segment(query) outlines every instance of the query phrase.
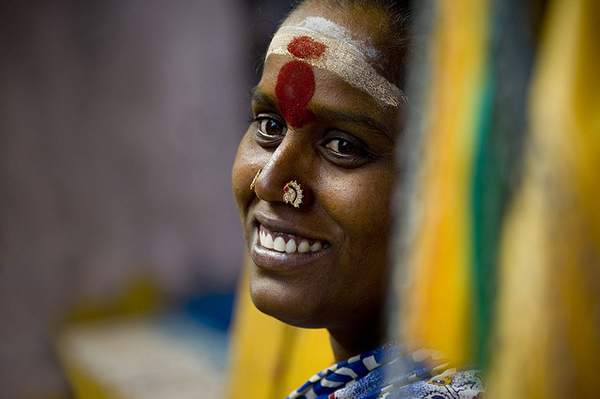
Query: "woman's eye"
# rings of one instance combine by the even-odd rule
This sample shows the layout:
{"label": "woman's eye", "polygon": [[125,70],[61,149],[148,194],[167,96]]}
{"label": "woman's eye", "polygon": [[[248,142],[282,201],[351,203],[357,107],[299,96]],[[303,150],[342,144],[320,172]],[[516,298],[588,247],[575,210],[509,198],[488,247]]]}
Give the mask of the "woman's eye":
{"label": "woman's eye", "polygon": [[335,134],[335,136],[326,139],[322,142],[323,154],[325,158],[335,165],[345,168],[357,168],[376,159],[376,156],[372,153],[367,145],[359,139],[355,138],[344,138]]}
{"label": "woman's eye", "polygon": [[325,144],[325,147],[330,150],[337,154],[344,156],[345,155],[357,155],[361,153],[361,150],[353,144],[347,140],[341,139],[333,139]]}
{"label": "woman's eye", "polygon": [[272,118],[267,117],[257,118],[259,132],[264,135],[271,136],[281,136],[285,134],[285,126],[278,121]]}

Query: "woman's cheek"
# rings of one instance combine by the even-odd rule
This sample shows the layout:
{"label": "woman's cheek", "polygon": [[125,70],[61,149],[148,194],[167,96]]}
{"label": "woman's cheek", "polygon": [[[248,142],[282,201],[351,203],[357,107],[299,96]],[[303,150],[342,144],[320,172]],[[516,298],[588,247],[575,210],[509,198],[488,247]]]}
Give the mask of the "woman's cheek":
{"label": "woman's cheek", "polygon": [[330,189],[327,195],[327,204],[324,204],[332,218],[336,219],[338,224],[342,226],[349,235],[363,235],[366,230],[377,234],[382,233],[386,234],[389,226],[389,213],[381,210],[389,208],[393,183],[393,173],[389,173],[386,169],[381,170],[377,169],[370,173],[360,175],[356,178],[342,180],[336,179],[335,183],[329,185]]}
{"label": "woman's cheek", "polygon": [[234,194],[240,213],[242,217],[246,214],[246,208],[253,196],[252,192],[249,188],[253,178],[259,166],[254,165],[255,161],[255,157],[252,156],[253,150],[253,142],[251,136],[250,138],[248,132],[241,141],[234,163],[232,170],[232,186]]}

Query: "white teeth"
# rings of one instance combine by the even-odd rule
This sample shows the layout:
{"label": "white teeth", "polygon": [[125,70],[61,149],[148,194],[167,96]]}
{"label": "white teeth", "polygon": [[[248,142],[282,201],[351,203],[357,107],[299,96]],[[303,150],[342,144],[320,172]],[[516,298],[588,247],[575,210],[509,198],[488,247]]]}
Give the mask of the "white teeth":
{"label": "white teeth", "polygon": [[308,241],[302,240],[298,245],[295,239],[291,238],[286,242],[282,236],[277,236],[274,240],[272,234],[266,232],[261,230],[259,233],[259,242],[262,247],[280,252],[284,252],[291,254],[298,252],[301,253],[315,252],[323,249],[323,244],[320,242],[316,242],[311,246]]}
{"label": "white teeth", "polygon": [[290,239],[286,245],[285,248],[285,252],[289,253],[289,254],[297,252],[296,251],[296,244],[294,240],[292,239]]}
{"label": "white teeth", "polygon": [[279,252],[284,252],[286,247],[285,240],[281,237],[277,237],[274,242],[274,249]]}
{"label": "white teeth", "polygon": [[265,233],[262,231],[260,231],[259,234],[259,239],[260,245],[264,246],[265,238]]}
{"label": "white teeth", "polygon": [[264,247],[268,249],[272,249],[274,248],[274,244],[272,236],[269,234],[265,234],[265,239],[263,245]]}
{"label": "white teeth", "polygon": [[297,250],[301,253],[306,253],[310,251],[310,244],[306,241],[302,241],[298,247]]}

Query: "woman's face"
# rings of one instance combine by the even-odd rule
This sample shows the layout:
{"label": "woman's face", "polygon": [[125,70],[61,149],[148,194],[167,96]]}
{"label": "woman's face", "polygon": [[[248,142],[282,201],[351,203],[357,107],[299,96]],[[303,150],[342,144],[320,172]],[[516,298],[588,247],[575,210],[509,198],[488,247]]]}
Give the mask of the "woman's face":
{"label": "woman's face", "polygon": [[[252,96],[252,108],[254,119],[241,142],[233,168],[233,187],[250,255],[250,289],[252,300],[260,310],[290,324],[303,327],[341,328],[360,326],[377,318],[386,295],[388,242],[390,230],[390,204],[396,172],[394,160],[398,126],[398,107],[390,106],[343,72],[354,65],[340,65],[337,58],[341,53],[328,42],[296,34],[291,30],[287,51],[273,51],[267,56],[262,77]],[[293,180],[300,184],[304,197],[298,208],[283,201],[284,186]],[[310,9],[296,11],[293,18],[298,21],[313,14]],[[262,169],[253,190],[249,189],[258,169]],[[287,251],[273,248],[273,242],[286,245]],[[319,63],[315,60],[322,57],[334,63]],[[369,71],[358,70],[358,76]],[[343,28],[351,31],[353,26]]]}

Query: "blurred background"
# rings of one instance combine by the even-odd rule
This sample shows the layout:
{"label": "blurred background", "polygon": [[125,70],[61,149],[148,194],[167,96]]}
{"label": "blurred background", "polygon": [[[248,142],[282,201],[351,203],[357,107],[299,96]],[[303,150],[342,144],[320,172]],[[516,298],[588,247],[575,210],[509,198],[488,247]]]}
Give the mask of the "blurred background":
{"label": "blurred background", "polygon": [[[222,370],[226,342],[220,334],[228,328],[234,288],[242,265],[244,245],[230,185],[230,173],[238,142],[247,128],[249,113],[248,92],[257,81],[260,57],[276,24],[288,7],[287,2],[263,0],[190,1],[107,0],[93,3],[71,0],[7,1],[1,2],[0,23],[0,398],[56,398],[70,396],[63,369],[83,359],[89,375],[97,369],[117,367],[84,357],[87,350],[100,353],[112,350],[101,340],[112,335],[123,340],[120,357],[112,356],[121,367],[131,366],[125,357],[133,342],[141,342],[140,331],[161,332],[148,338],[147,348],[161,342],[182,344],[181,337],[191,331],[212,336],[211,347],[219,349],[207,372]],[[147,314],[161,315],[157,318],[140,317],[138,324],[100,324],[104,321]],[[149,369],[143,378],[153,378]],[[90,324],[95,328],[73,328]]]}
{"label": "blurred background", "polygon": [[[326,332],[295,329],[258,313],[245,296],[233,294],[243,268],[244,246],[229,180],[235,152],[250,119],[248,93],[258,80],[261,58],[272,32],[290,3],[272,0],[105,0],[97,3],[72,0],[3,1],[0,14],[0,399],[41,399],[79,397],[88,399],[231,398],[282,398],[311,374],[333,362]],[[391,316],[398,330],[393,333],[447,353],[458,364],[473,359],[489,373],[490,398],[597,398],[596,375],[600,367],[600,227],[598,176],[600,165],[600,78],[600,4],[595,0],[499,0],[466,1],[420,0],[417,5],[414,55],[407,90],[414,106],[398,156],[406,171],[396,199],[398,209],[394,285],[400,301]],[[237,304],[236,327],[231,343],[228,335],[234,299]]]}

